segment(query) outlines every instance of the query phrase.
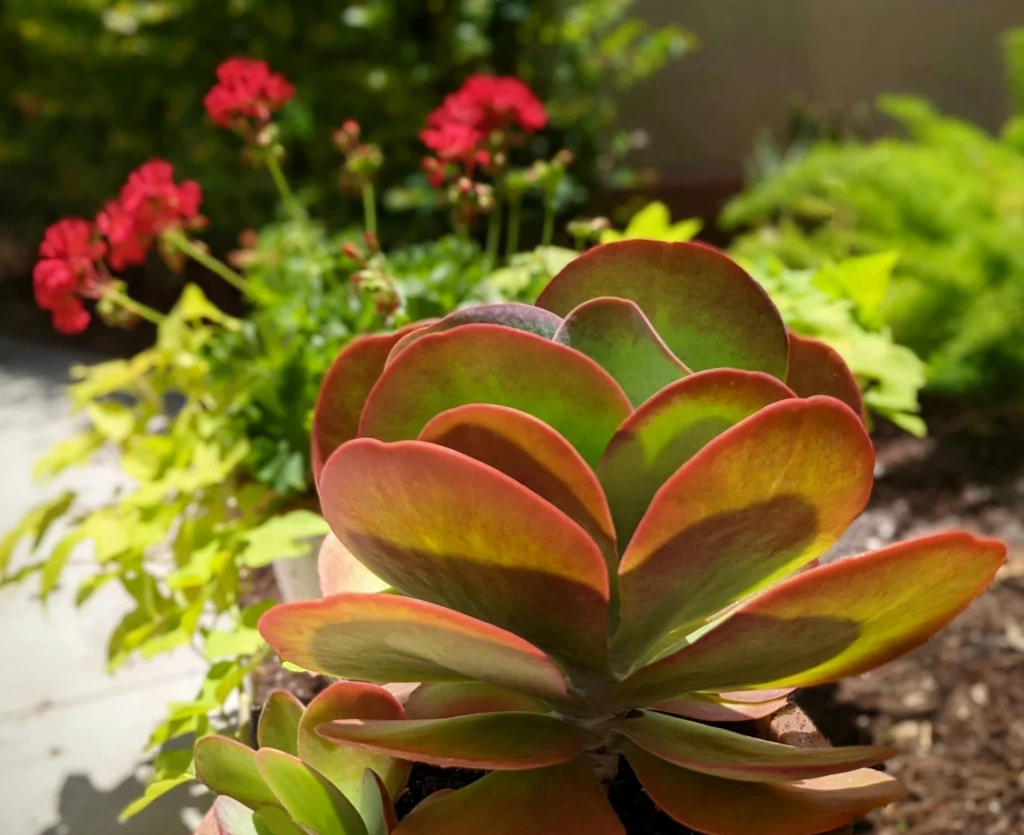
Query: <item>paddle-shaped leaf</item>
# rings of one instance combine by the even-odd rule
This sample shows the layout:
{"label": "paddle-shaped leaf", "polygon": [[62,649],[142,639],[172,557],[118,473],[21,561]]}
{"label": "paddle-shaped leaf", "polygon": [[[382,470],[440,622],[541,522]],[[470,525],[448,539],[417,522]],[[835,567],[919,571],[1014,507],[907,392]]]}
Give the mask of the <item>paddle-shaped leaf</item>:
{"label": "paddle-shaped leaf", "polygon": [[269,695],[260,714],[257,731],[258,747],[271,747],[294,755],[298,753],[298,731],[304,708],[301,702],[286,690],[274,690]]}
{"label": "paddle-shaped leaf", "polygon": [[317,695],[306,709],[297,732],[299,757],[340,789],[353,804],[360,805],[365,801],[362,795],[365,787],[364,772],[370,768],[381,777],[392,797],[397,797],[404,787],[409,775],[409,763],[327,740],[317,733],[317,727],[332,721],[346,719],[402,719],[405,715],[403,707],[391,693],[376,685],[360,682],[336,682]]}
{"label": "paddle-shaped leaf", "polygon": [[318,835],[367,835],[366,827],[357,809],[331,782],[297,758],[275,749],[266,748],[256,752],[256,762],[264,779],[294,821],[313,830]]}
{"label": "paddle-shaped leaf", "polygon": [[568,346],[591,358],[615,379],[634,406],[638,406],[666,386],[688,375],[690,371],[665,344],[639,306],[629,300],[605,297],[590,300],[573,309],[564,319],[554,336],[554,341]]}
{"label": "paddle-shaped leaf", "polygon": [[304,601],[275,607],[261,618],[259,630],[282,658],[303,668],[346,678],[382,681],[482,681],[555,700],[567,698],[567,684],[561,671],[543,652],[517,636],[486,623],[430,603],[392,595],[341,594],[319,601]]}
{"label": "paddle-shaped leaf", "polygon": [[440,412],[471,403],[490,403],[515,408],[545,421],[571,442],[589,464],[595,464],[618,425],[631,411],[630,403],[615,381],[592,360],[573,350],[530,333],[496,325],[472,324],[419,338],[389,364],[366,401],[359,434],[388,442],[416,438],[426,424]]}
{"label": "paddle-shaped leaf", "polygon": [[568,762],[582,753],[586,738],[572,726],[553,716],[534,713],[512,712],[472,714],[432,720],[378,721],[341,721],[319,726],[317,731],[326,738],[365,748],[384,755],[443,766],[505,770],[531,769]]}
{"label": "paddle-shaped leaf", "polygon": [[782,320],[767,294],[745,271],[723,253],[701,244],[638,240],[615,243],[593,249],[574,260],[555,277],[538,299],[537,305],[562,317],[587,300],[605,296],[627,299],[639,305],[674,355],[694,371],[723,367],[764,371],[784,380],[787,368],[788,339]]}
{"label": "paddle-shaped leaf", "polygon": [[681,638],[719,610],[804,565],[827,550],[864,507],[871,488],[874,453],[861,421],[850,409],[832,398],[817,397],[806,400],[789,399],[772,404],[713,440],[683,466],[659,490],[629,544],[620,564],[621,626],[614,639],[615,652],[624,663],[671,649]]}
{"label": "paddle-shaped leaf", "polygon": [[613,688],[613,699],[622,704],[651,703],[686,690],[707,690],[812,686],[870,670],[920,645],[964,610],[991,581],[1006,555],[1006,547],[997,541],[978,539],[966,533],[945,533],[918,539],[811,569],[750,600],[696,642],[643,669]]}
{"label": "paddle-shaped leaf", "polygon": [[313,471],[316,479],[331,453],[343,443],[357,436],[360,418],[367,397],[384,369],[389,353],[400,339],[423,324],[418,323],[392,334],[374,334],[355,337],[340,353],[323,379],[315,408],[311,437],[311,450]]}
{"label": "paddle-shaped leaf", "polygon": [[553,338],[562,321],[558,316],[532,305],[512,302],[487,305],[480,305],[455,311],[437,322],[407,334],[395,344],[388,359],[389,364],[411,344],[426,335],[444,332],[453,328],[470,324],[486,324],[501,325],[534,334],[548,340]]}
{"label": "paddle-shaped leaf", "polygon": [[730,731],[654,712],[646,712],[637,717],[622,720],[615,725],[617,730],[646,751],[673,764],[704,773],[733,780],[755,782],[781,782],[814,778],[875,765],[894,755],[898,749],[880,747],[858,746],[839,748],[800,748],[746,736]]}
{"label": "paddle-shaped leaf", "polygon": [[582,758],[567,764],[548,768],[509,772],[495,772],[434,802],[422,804],[400,823],[395,835],[522,835],[624,835],[625,830],[613,811],[593,770]]}
{"label": "paddle-shaped leaf", "polygon": [[618,561],[614,529],[607,501],[594,473],[571,444],[546,423],[523,412],[505,407],[486,404],[471,404],[443,412],[431,420],[420,434],[419,439],[456,450],[508,475],[577,522],[599,545],[612,572],[616,570]]}
{"label": "paddle-shaped leaf", "polygon": [[648,753],[634,745],[626,745],[625,755],[645,789],[658,806],[679,823],[709,835],[814,835],[846,824],[869,811],[905,797],[907,792],[900,782],[878,771],[865,769],[790,783],[770,784],[741,783],[678,767]]}
{"label": "paddle-shaped leaf", "polygon": [[775,690],[753,691],[738,691],[718,694],[696,693],[688,694],[661,701],[651,706],[651,709],[705,722],[721,723],[750,721],[770,716],[788,704],[788,694],[793,691],[788,688]]}
{"label": "paddle-shaped leaf", "polygon": [[406,594],[443,605],[514,632],[557,657],[564,664],[599,674],[605,669],[609,584],[605,559],[592,539],[563,513],[508,476],[458,452],[419,440],[387,444],[360,438],[343,446],[334,454],[321,475],[320,492],[324,514],[335,534],[374,574]]}
{"label": "paddle-shaped leaf", "polygon": [[552,707],[540,699],[478,682],[461,682],[457,683],[423,683],[411,693],[405,705],[408,717],[412,719],[438,719],[467,714],[498,712],[548,712]]}
{"label": "paddle-shaped leaf", "polygon": [[397,826],[397,818],[392,800],[384,784],[374,771],[367,768],[364,772],[361,798],[358,808],[366,826],[368,835],[390,835]]}
{"label": "paddle-shaped leaf", "polygon": [[625,547],[658,490],[678,469],[718,435],[770,404],[793,396],[793,392],[769,374],[728,369],[715,369],[694,374],[665,388],[631,414],[616,432],[601,459],[597,472],[611,508],[620,543]]}
{"label": "paddle-shaped leaf", "polygon": [[201,781],[215,793],[233,798],[252,810],[280,805],[274,793],[265,782],[257,765],[254,750],[234,740],[217,736],[208,736],[197,740],[194,750],[196,774]]}
{"label": "paddle-shaped leaf", "polygon": [[345,592],[370,594],[388,590],[388,585],[369,570],[341,543],[333,533],[329,533],[324,539],[318,554],[318,571],[322,596],[328,596]]}
{"label": "paddle-shaped leaf", "polygon": [[864,408],[860,390],[855,377],[838,352],[822,341],[790,333],[789,366],[786,380],[789,387],[799,396],[828,395],[840,400],[850,406],[856,414],[863,416]]}

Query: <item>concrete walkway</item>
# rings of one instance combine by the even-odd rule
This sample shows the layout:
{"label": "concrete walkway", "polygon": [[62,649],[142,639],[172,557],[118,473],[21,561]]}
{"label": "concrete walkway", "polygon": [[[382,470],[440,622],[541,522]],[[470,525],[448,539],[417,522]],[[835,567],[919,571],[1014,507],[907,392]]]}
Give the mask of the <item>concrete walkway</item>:
{"label": "concrete walkway", "polygon": [[[43,611],[35,597],[38,578],[21,587],[0,589],[0,829],[7,835],[187,835],[199,818],[194,787],[182,787],[121,827],[116,821],[120,810],[143,791],[137,764],[141,749],[169,701],[191,699],[206,668],[188,649],[144,663],[130,664],[111,677],[105,673],[106,641],[113,628],[130,608],[130,598],[118,587],[107,585],[80,610],[73,607],[76,585],[89,571],[84,566],[68,566],[65,580]],[[22,345],[0,338],[0,458],[4,476],[0,483],[0,533],[9,529],[28,507],[71,486],[98,504],[110,495],[119,477],[112,462],[73,471],[54,483],[38,484],[31,480],[32,462],[55,442],[70,435],[76,425],[62,391],[70,364],[82,361],[81,354]]]}

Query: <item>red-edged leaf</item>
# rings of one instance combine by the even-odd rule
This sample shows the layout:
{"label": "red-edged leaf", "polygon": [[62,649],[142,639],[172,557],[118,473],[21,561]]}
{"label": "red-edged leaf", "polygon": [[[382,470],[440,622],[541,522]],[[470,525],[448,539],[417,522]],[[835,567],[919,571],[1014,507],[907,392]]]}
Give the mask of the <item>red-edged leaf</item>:
{"label": "red-edged leaf", "polygon": [[788,704],[788,693],[793,692],[791,688],[769,691],[742,691],[718,694],[696,693],[679,696],[659,702],[651,706],[651,709],[705,722],[721,723],[750,721],[770,716]]}
{"label": "red-edged leaf", "polygon": [[901,783],[879,771],[865,769],[790,783],[760,784],[723,779],[675,766],[646,752],[634,745],[627,745],[625,755],[645,789],[659,808],[681,824],[708,835],[814,835],[839,827],[870,811],[907,796],[907,792]]}
{"label": "red-edged leaf", "polygon": [[577,522],[599,545],[611,570],[616,570],[618,560],[614,529],[607,501],[594,473],[571,444],[546,423],[523,412],[505,407],[486,404],[471,404],[444,412],[430,421],[421,433],[419,439],[456,450],[508,475]]}
{"label": "red-edged leaf", "polygon": [[301,702],[286,690],[274,690],[269,695],[260,714],[257,731],[258,747],[272,747],[294,755],[297,754],[298,730],[304,708]]}
{"label": "red-edged leaf", "polygon": [[259,626],[261,633],[282,658],[304,668],[346,678],[382,681],[483,681],[558,701],[568,698],[566,680],[557,666],[540,650],[509,632],[434,604],[393,595],[342,595],[321,600],[296,602],[275,607],[264,615]]}
{"label": "red-edged leaf", "polygon": [[367,768],[364,772],[361,800],[358,806],[361,816],[366,824],[368,835],[390,835],[397,826],[397,817],[392,800],[385,785],[374,771]]}
{"label": "red-edged leaf", "polygon": [[432,802],[423,802],[400,823],[396,835],[527,835],[625,835],[625,831],[611,807],[603,789],[592,768],[582,758],[564,765],[526,771],[492,773],[466,787]]}
{"label": "red-edged leaf", "polygon": [[461,453],[419,440],[388,444],[360,438],[346,444],[335,453],[321,475],[320,489],[323,512],[336,536],[376,575],[407,595],[443,605],[511,631],[575,667],[600,673],[606,666],[609,581],[605,560],[594,541],[563,513],[508,476]]}
{"label": "red-edged leaf", "polygon": [[767,294],[746,272],[722,252],[700,244],[630,240],[597,247],[574,260],[553,279],[538,300],[537,305],[563,317],[580,304],[597,297],[608,296],[631,300],[639,305],[675,356],[695,371],[719,367],[764,371],[782,379],[786,375],[788,343],[783,321]]}
{"label": "red-edged leaf", "polygon": [[836,398],[850,406],[856,414],[863,417],[864,408],[860,390],[855,377],[838,352],[822,341],[789,333],[789,363],[786,381],[789,387],[800,396],[826,395]]}
{"label": "red-edged leaf", "polygon": [[602,457],[597,472],[611,508],[620,544],[626,546],[658,489],[685,463],[717,436],[772,403],[795,396],[786,386],[768,374],[730,369],[715,369],[694,374],[667,387],[641,406],[619,427]]}
{"label": "red-edged leaf", "polygon": [[349,592],[370,594],[385,591],[390,587],[358,561],[333,533],[329,533],[324,540],[318,553],[318,568],[321,592],[325,596]]}
{"label": "red-edged leaf", "polygon": [[216,794],[225,795],[234,799],[251,809],[280,805],[275,795],[265,782],[256,764],[255,753],[252,749],[234,740],[218,736],[207,736],[198,740],[193,748],[197,778]]}
{"label": "red-edged leaf", "polygon": [[594,360],[612,376],[627,395],[634,406],[638,406],[666,386],[688,375],[691,371],[668,348],[638,305],[626,299],[603,297],[582,303],[568,314],[554,336],[555,341],[579,351]]}
{"label": "red-edged leaf", "polygon": [[408,334],[396,343],[388,359],[389,364],[410,345],[422,337],[434,333],[439,333],[469,324],[487,324],[500,325],[531,333],[548,340],[553,338],[562,321],[559,317],[533,305],[511,302],[488,305],[480,305],[455,311],[437,322]]}
{"label": "red-edged leaf", "polygon": [[795,570],[827,551],[864,507],[871,489],[874,459],[871,443],[858,416],[833,398],[817,397],[806,400],[789,399],[770,405],[713,440],[683,466],[659,489],[620,562],[621,626],[614,639],[614,649],[624,664],[671,649],[680,639],[718,611]]}
{"label": "red-edged leaf", "polygon": [[548,712],[552,707],[540,699],[478,682],[456,682],[452,683],[423,683],[411,693],[406,703],[407,716],[411,719],[438,719],[477,713],[504,712]]}
{"label": "red-edged leaf", "polygon": [[873,669],[922,644],[968,606],[991,581],[1006,555],[1004,544],[963,533],[945,533],[891,546],[873,553],[848,558],[803,572],[748,602],[692,644],[636,673],[614,688],[614,699],[629,705],[655,702],[674,693],[699,690],[814,686]]}
{"label": "red-edged leaf", "polygon": [[731,731],[655,712],[647,712],[637,717],[621,720],[616,725],[617,730],[646,751],[678,766],[732,780],[775,783],[814,778],[876,765],[896,754],[898,749],[881,747],[859,746],[836,748],[800,748],[742,735]]}
{"label": "red-edged leaf", "polygon": [[471,324],[419,338],[388,365],[366,402],[358,434],[389,442],[415,438],[432,418],[446,410],[471,403],[489,403],[518,409],[545,421],[572,443],[588,463],[594,465],[617,427],[631,410],[630,402],[612,378],[593,361],[572,349],[523,331],[497,325]]}
{"label": "red-edged leaf", "polygon": [[420,327],[425,323],[418,323],[391,334],[374,334],[355,337],[339,354],[322,381],[315,408],[311,436],[311,454],[314,476],[318,481],[320,472],[332,452],[344,442],[357,437],[360,418],[367,397],[383,370],[389,354],[397,342],[405,335]]}
{"label": "red-edged leaf", "polygon": [[299,757],[333,783],[357,806],[366,799],[361,795],[365,788],[364,771],[369,768],[381,777],[392,797],[397,797],[404,787],[409,775],[409,764],[403,761],[379,755],[326,740],[315,731],[318,726],[332,721],[346,719],[363,719],[372,720],[405,718],[405,710],[392,694],[377,685],[359,682],[336,682],[315,697],[304,713],[297,733]]}
{"label": "red-edged leaf", "polygon": [[338,721],[319,726],[317,730],[324,737],[394,757],[437,765],[502,770],[532,769],[571,761],[583,751],[585,739],[574,727],[553,716],[534,713],[509,712],[472,714],[431,720]]}
{"label": "red-edged leaf", "polygon": [[267,748],[256,752],[256,762],[265,781],[272,789],[283,807],[295,822],[311,829],[317,833],[329,833],[333,835],[367,835],[366,827],[358,811],[342,792],[323,776],[295,757],[275,749]]}
{"label": "red-edged leaf", "polygon": [[253,820],[254,812],[232,798],[223,795],[216,798],[212,806],[193,835],[257,835],[257,830]]}

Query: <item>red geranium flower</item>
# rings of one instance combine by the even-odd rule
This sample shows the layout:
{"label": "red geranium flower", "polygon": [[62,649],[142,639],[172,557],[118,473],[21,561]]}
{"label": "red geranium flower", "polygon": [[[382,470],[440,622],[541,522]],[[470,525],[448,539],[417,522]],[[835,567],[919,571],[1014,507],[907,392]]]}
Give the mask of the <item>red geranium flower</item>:
{"label": "red geranium flower", "polygon": [[434,151],[441,160],[450,161],[467,161],[475,156],[479,144],[483,139],[483,134],[477,129],[469,125],[456,122],[446,122],[433,127],[428,127],[419,136],[426,146]]}
{"label": "red geranium flower", "polygon": [[130,174],[118,198],[109,202],[97,218],[97,226],[110,242],[109,262],[115,270],[121,270],[130,265],[144,262],[156,237],[170,227],[184,225],[197,219],[202,198],[201,187],[195,181],[174,182],[172,164],[162,160],[151,160]]}
{"label": "red geranium flower", "polygon": [[[426,127],[420,135],[421,140],[443,161],[455,161],[465,166],[468,175],[476,164],[487,164],[490,158],[485,148],[489,136],[493,131],[515,129],[531,135],[547,125],[547,115],[542,103],[525,83],[513,77],[474,75],[469,78],[458,91],[447,96],[441,106],[428,115]],[[431,172],[431,185],[443,184],[444,180],[436,167]]]}
{"label": "red geranium flower", "polygon": [[219,65],[216,72],[218,81],[205,97],[204,102],[208,114],[214,123],[223,127],[247,127],[250,119],[258,125],[266,124],[273,112],[277,111],[294,96],[295,88],[280,74],[272,72],[266,61],[238,57],[226,60]]}
{"label": "red geranium flower", "polygon": [[467,80],[461,90],[463,96],[475,102],[484,113],[482,122],[478,123],[481,129],[487,131],[506,128],[513,125],[527,133],[535,133],[547,126],[547,113],[542,103],[525,83],[514,77],[501,77],[474,75]]}
{"label": "red geranium flower", "polygon": [[87,327],[90,317],[81,302],[81,296],[92,297],[97,296],[102,282],[96,264],[105,255],[106,247],[96,236],[94,226],[84,219],[72,218],[62,220],[48,228],[39,249],[41,259],[36,265],[33,272],[34,293],[38,306],[52,313],[54,328],[63,333],[79,333]]}

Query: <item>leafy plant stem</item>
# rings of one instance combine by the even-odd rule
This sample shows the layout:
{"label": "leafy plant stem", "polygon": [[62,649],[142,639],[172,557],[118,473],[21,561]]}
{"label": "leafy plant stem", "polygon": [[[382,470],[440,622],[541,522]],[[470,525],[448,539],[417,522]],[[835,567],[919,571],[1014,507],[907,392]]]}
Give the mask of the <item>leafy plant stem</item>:
{"label": "leafy plant stem", "polygon": [[514,200],[510,203],[509,210],[509,214],[506,255],[510,259],[518,252],[519,246],[519,237],[521,217],[521,202],[518,200]]}
{"label": "leafy plant stem", "polygon": [[499,251],[502,216],[502,208],[500,202],[496,202],[489,218],[486,245],[486,255],[487,263],[492,267],[497,263]]}
{"label": "leafy plant stem", "polygon": [[226,281],[252,301],[259,302],[259,298],[254,293],[244,278],[221,261],[193,242],[179,230],[168,230],[164,235],[166,240],[177,249]]}
{"label": "leafy plant stem", "polygon": [[544,215],[542,239],[542,246],[546,247],[551,245],[553,239],[554,229],[554,209],[553,202],[549,199],[544,202]]}
{"label": "leafy plant stem", "polygon": [[361,187],[363,203],[365,229],[367,233],[376,236],[377,230],[376,202],[374,184],[368,180],[364,180]]}
{"label": "leafy plant stem", "polygon": [[282,199],[288,207],[293,207],[297,205],[296,199],[286,179],[275,154],[271,152],[266,154],[266,166],[280,194]]}
{"label": "leafy plant stem", "polygon": [[112,288],[106,291],[106,298],[117,304],[125,310],[157,326],[163,323],[166,317],[161,313],[152,308],[133,299],[119,290]]}

